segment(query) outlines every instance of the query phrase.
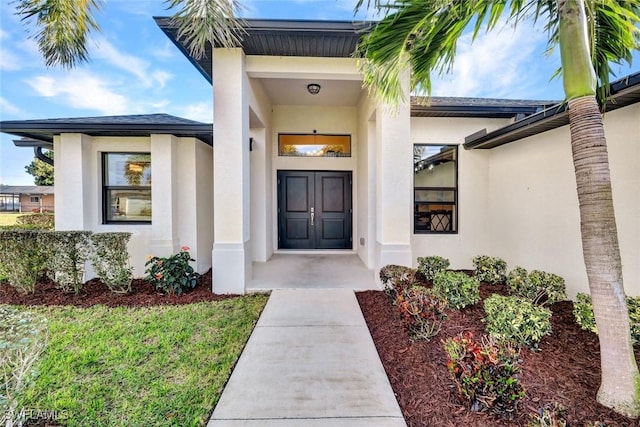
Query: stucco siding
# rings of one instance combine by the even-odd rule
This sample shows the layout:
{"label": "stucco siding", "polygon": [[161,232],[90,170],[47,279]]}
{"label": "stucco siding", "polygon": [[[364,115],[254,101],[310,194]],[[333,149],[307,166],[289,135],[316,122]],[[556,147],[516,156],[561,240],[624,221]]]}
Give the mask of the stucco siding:
{"label": "stucco siding", "polygon": [[432,118],[411,118],[411,144],[458,145],[458,234],[414,234],[412,229],[412,244],[415,266],[417,257],[437,255],[449,258],[452,268],[467,269],[472,267],[471,257],[489,251],[491,238],[487,232],[488,227],[489,167],[489,152],[478,150],[466,151],[462,146],[465,136],[484,128],[490,131],[508,124],[509,120],[503,119]]}

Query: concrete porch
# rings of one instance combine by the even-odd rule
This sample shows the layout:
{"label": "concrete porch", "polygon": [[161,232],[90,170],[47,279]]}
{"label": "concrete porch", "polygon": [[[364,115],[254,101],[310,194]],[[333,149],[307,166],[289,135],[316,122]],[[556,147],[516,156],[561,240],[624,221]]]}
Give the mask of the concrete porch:
{"label": "concrete porch", "polygon": [[374,271],[367,268],[356,254],[349,252],[343,253],[317,253],[311,254],[289,253],[276,253],[266,262],[253,262],[253,277],[246,288],[247,292],[253,292],[277,289],[318,289],[325,288],[358,290],[379,289],[375,282]]}

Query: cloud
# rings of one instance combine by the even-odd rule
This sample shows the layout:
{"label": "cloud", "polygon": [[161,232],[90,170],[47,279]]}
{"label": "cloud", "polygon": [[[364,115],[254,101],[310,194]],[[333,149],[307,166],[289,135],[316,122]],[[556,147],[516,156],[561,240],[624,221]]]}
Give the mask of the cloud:
{"label": "cloud", "polygon": [[4,45],[0,45],[0,58],[3,58],[0,62],[0,71],[15,71],[19,70],[23,68],[23,63],[18,57],[18,56],[11,51],[6,49]]}
{"label": "cloud", "polygon": [[175,46],[170,41],[166,41],[161,47],[150,50],[151,55],[158,59],[163,61],[171,59],[176,58],[176,54],[177,50]]}
{"label": "cloud", "polygon": [[[500,29],[481,35],[472,43],[471,34],[464,35],[458,42],[456,59],[451,73],[441,77],[433,76],[433,96],[453,96],[507,98],[523,98],[538,97],[544,93],[545,86],[552,73],[541,69],[541,64],[545,59],[543,53],[546,46],[546,35],[527,22],[520,22],[516,28],[504,26]],[[550,60],[548,65],[552,68]]]}
{"label": "cloud", "polygon": [[42,75],[25,81],[38,95],[49,98],[56,98],[57,102],[63,103],[74,108],[93,110],[102,114],[111,115],[130,113],[132,109],[129,101],[126,97],[111,90],[105,80],[81,70],[75,70],[61,77],[55,78],[48,75]]}
{"label": "cloud", "polygon": [[135,56],[120,52],[115,46],[104,38],[98,38],[96,41],[97,47],[91,54],[93,58],[103,60],[115,67],[125,71],[137,77],[140,83],[146,87],[153,87],[157,85],[164,86],[167,80],[171,79],[171,74],[167,72],[159,70],[154,71],[150,71],[150,63],[147,61]]}
{"label": "cloud", "polygon": [[213,108],[211,102],[200,102],[192,104],[182,107],[176,108],[176,112],[175,114],[181,117],[206,123],[211,123],[213,120]]}
{"label": "cloud", "polygon": [[0,116],[4,117],[7,114],[14,116],[26,116],[25,112],[15,105],[6,99],[0,96]]}

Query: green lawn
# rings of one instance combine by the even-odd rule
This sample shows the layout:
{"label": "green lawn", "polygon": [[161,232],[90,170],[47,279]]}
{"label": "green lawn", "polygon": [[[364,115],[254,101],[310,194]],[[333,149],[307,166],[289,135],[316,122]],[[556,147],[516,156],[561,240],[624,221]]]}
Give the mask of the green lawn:
{"label": "green lawn", "polygon": [[16,221],[19,216],[26,215],[23,213],[0,213],[0,226],[16,225]]}
{"label": "green lawn", "polygon": [[201,426],[206,424],[236,361],[248,338],[267,299],[266,295],[253,295],[219,302],[210,302],[179,306],[161,306],[146,308],[111,308],[100,306],[84,309],[72,307],[28,308],[43,314],[49,319],[49,344],[37,367],[39,374],[34,385],[26,395],[23,407],[34,410],[53,411],[66,419],[57,421],[69,426]]}

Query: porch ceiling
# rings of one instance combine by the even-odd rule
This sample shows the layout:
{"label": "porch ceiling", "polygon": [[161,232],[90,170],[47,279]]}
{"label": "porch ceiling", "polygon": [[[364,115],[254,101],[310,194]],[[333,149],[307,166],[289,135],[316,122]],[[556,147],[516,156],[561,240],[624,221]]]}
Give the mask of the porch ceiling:
{"label": "porch ceiling", "polygon": [[[264,78],[258,80],[261,82],[273,105],[301,105],[324,106],[353,106],[357,105],[363,90],[361,81],[310,79],[290,79]],[[321,87],[320,92],[315,95],[310,94],[307,89],[307,85],[311,83],[318,83]]]}

